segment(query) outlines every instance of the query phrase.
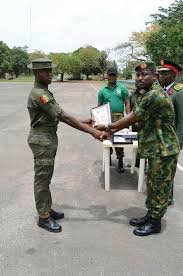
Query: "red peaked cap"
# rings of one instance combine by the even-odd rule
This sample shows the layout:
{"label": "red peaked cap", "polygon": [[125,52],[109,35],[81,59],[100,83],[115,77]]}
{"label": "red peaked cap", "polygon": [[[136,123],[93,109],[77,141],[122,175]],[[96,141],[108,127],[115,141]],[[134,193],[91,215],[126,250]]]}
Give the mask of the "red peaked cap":
{"label": "red peaked cap", "polygon": [[182,68],[178,65],[173,62],[166,60],[161,60],[160,62],[162,66],[158,71],[161,71],[161,68],[163,71],[163,68],[166,68],[172,71],[176,74],[177,74],[182,71]]}

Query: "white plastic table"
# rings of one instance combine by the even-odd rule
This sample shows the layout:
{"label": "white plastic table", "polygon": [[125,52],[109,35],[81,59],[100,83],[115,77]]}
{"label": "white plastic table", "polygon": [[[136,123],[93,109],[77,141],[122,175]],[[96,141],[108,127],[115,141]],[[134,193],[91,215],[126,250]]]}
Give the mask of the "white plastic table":
{"label": "white plastic table", "polygon": [[[110,140],[106,140],[102,142],[103,148],[103,163],[102,170],[105,174],[105,189],[106,191],[110,191],[110,148],[120,147],[125,148],[132,148],[133,150],[132,157],[131,168],[130,172],[133,174],[135,170],[135,166],[137,153],[138,145],[138,141],[133,141],[133,144],[113,144]],[[138,192],[142,192],[143,191],[144,177],[145,159],[140,159],[139,175],[138,180]]]}

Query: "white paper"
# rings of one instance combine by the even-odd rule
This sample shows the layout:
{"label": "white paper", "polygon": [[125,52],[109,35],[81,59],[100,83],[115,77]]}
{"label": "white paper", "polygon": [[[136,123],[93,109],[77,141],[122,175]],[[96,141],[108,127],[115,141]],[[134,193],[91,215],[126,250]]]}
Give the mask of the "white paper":
{"label": "white paper", "polygon": [[94,121],[94,126],[101,124],[102,124],[106,125],[111,123],[111,114],[110,107],[109,103],[107,104],[105,104],[95,108],[92,108],[91,111],[92,120]]}

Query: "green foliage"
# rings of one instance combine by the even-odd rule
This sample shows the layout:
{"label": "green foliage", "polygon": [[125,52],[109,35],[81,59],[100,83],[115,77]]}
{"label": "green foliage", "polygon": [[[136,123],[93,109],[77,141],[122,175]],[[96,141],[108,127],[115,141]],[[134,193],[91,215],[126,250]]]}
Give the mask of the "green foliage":
{"label": "green foliage", "polygon": [[25,74],[32,72],[27,68],[27,64],[31,62],[32,60],[44,57],[48,57],[50,59],[56,64],[55,73],[57,74],[61,74],[61,79],[63,82],[64,74],[72,74],[74,79],[80,79],[81,74],[87,75],[87,79],[91,75],[96,75],[100,73],[104,74],[107,69],[108,63],[108,54],[104,51],[100,51],[96,48],[91,46],[82,47],[78,49],[72,53],[51,53],[47,55],[43,52],[37,50],[33,52],[28,54],[26,47],[15,47],[11,49],[4,43],[0,41],[0,77],[5,77],[5,74],[8,73],[15,74],[16,77],[23,73]]}
{"label": "green foliage", "polygon": [[70,54],[62,53],[51,53],[47,56],[52,60],[52,62],[56,64],[55,73],[57,74],[61,74],[62,76],[62,82],[63,80],[64,73],[70,73],[71,70],[70,65]]}
{"label": "green foliage", "polygon": [[76,54],[77,52],[80,58],[82,63],[82,73],[86,75],[88,80],[88,76],[94,74],[98,74],[100,71],[99,67],[99,63],[100,51],[94,47],[90,46],[86,46],[85,48],[82,47],[75,51]]}
{"label": "green foliage", "polygon": [[35,52],[29,53],[30,62],[31,60],[32,62],[32,60],[46,57],[46,55],[43,51],[37,50],[33,51]]}
{"label": "green foliage", "polygon": [[113,61],[108,61],[107,64],[107,68],[112,67],[112,68],[116,68],[118,71],[118,66],[115,60],[111,60]]}
{"label": "green foliage", "polygon": [[128,67],[127,67],[123,69],[122,72],[122,77],[126,79],[127,81],[127,79],[131,79],[132,77],[132,69]]}
{"label": "green foliage", "polygon": [[80,79],[82,71],[82,61],[80,57],[78,52],[75,52],[71,54],[70,59],[70,72],[73,76],[73,79]]}
{"label": "green foliage", "polygon": [[104,74],[107,69],[108,63],[108,59],[107,61],[108,55],[105,51],[101,51],[98,59],[98,66],[104,78]]}
{"label": "green foliage", "polygon": [[0,77],[3,78],[5,77],[5,73],[10,72],[12,67],[11,66],[11,54],[10,49],[4,42],[0,41]]}
{"label": "green foliage", "polygon": [[159,13],[151,15],[153,22],[154,23],[159,25],[159,29],[151,34],[146,41],[146,45],[147,51],[151,58],[158,64],[162,58],[171,60],[179,64],[183,64],[183,6],[183,0],[177,0],[172,4],[171,4],[169,8],[165,9],[161,7],[159,9]]}
{"label": "green foliage", "polygon": [[30,61],[29,60],[28,52],[27,54],[26,48],[17,47],[13,47],[15,48],[11,49],[11,67],[12,73],[14,73],[17,78],[20,74],[25,73],[29,70],[27,70],[27,65]]}

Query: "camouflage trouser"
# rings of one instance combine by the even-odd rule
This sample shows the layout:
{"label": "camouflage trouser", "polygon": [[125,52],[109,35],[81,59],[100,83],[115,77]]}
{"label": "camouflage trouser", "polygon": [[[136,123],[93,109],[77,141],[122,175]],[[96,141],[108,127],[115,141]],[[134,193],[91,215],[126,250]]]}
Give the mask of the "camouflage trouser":
{"label": "camouflage trouser", "polygon": [[[169,199],[169,202],[172,202],[173,201],[174,193],[174,182],[173,182],[171,191]],[[182,149],[182,143],[180,143],[180,149]]]}
{"label": "camouflage trouser", "polygon": [[[117,159],[122,159],[124,156],[124,148],[116,148],[115,146],[115,148]],[[112,122],[114,122],[124,117],[123,114],[124,113],[113,113],[111,114],[112,116]]]}
{"label": "camouflage trouser", "polygon": [[161,219],[165,213],[167,208],[169,198],[171,193],[172,185],[174,178],[176,170],[178,155],[171,155],[173,156],[162,157],[160,158],[148,159],[148,165],[147,188],[147,195],[146,206],[151,217],[155,219]]}
{"label": "camouflage trouser", "polygon": [[28,140],[29,145],[33,153],[34,157],[34,170],[35,174],[34,179],[34,193],[36,205],[37,210],[39,215],[43,215],[47,214],[50,210],[52,205],[52,201],[50,189],[49,185],[50,185],[54,169],[54,162],[57,150],[58,142],[57,136],[55,132],[43,133],[37,133],[33,132],[35,133],[30,133]]}

